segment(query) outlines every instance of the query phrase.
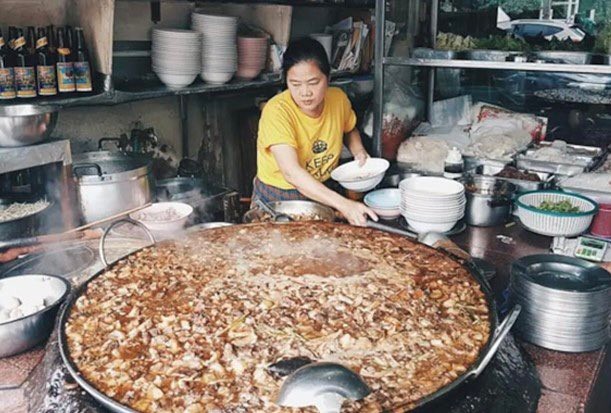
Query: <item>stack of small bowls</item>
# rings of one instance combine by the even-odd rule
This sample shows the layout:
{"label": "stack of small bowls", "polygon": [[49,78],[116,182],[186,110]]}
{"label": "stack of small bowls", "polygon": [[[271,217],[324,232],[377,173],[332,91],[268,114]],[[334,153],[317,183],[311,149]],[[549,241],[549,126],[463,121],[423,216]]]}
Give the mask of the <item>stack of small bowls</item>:
{"label": "stack of small bowls", "polygon": [[236,74],[237,77],[248,80],[253,79],[258,76],[260,72],[264,69],[266,63],[268,42],[268,38],[263,36],[259,37],[247,36],[238,36],[238,68]]}
{"label": "stack of small bowls", "polygon": [[437,177],[423,177],[408,178],[398,184],[401,191],[401,213],[411,228],[418,233],[435,232],[443,233],[451,230],[464,215],[466,202],[464,186],[459,182],[449,179]]}
{"label": "stack of small bowls", "polygon": [[192,12],[192,29],[203,34],[202,53],[202,67],[201,76],[204,81],[211,84],[222,84],[228,82],[236,72],[238,59],[237,54],[236,38],[237,34],[238,18],[230,16],[224,16],[200,13],[202,12]]}
{"label": "stack of small bowls", "polygon": [[194,81],[201,70],[202,46],[202,35],[194,30],[169,29],[153,29],[152,36],[152,48],[151,52],[152,66],[153,71],[165,85],[172,89],[179,89],[188,86]]}

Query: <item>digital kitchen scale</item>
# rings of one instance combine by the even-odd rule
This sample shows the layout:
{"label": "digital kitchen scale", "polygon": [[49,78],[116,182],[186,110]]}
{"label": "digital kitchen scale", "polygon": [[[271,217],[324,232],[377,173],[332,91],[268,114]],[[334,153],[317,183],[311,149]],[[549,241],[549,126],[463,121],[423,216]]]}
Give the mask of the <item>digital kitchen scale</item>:
{"label": "digital kitchen scale", "polygon": [[575,247],[573,255],[578,258],[580,258],[591,261],[602,262],[605,256],[605,253],[608,247],[608,243],[605,241],[600,239],[582,236],[577,239],[577,243]]}

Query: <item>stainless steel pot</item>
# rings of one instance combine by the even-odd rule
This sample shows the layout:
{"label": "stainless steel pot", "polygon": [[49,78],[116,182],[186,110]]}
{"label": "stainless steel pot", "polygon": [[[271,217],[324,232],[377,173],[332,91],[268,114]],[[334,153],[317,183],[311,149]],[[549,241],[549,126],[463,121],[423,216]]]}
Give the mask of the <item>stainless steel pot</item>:
{"label": "stainless steel pot", "polygon": [[115,215],[144,205],[153,199],[153,191],[154,181],[152,176],[150,159],[142,155],[100,151],[82,154],[74,157],[73,169],[82,216],[85,223],[89,223]]}
{"label": "stainless steel pot", "polygon": [[516,186],[506,181],[490,177],[480,176],[468,176],[463,180],[466,190],[466,202],[465,220],[469,225],[486,227],[504,224],[508,219],[511,213],[512,197],[516,190]]}
{"label": "stainless steel pot", "polygon": [[55,299],[41,310],[21,318],[15,320],[0,324],[0,357],[6,357],[23,352],[34,346],[47,338],[54,327],[55,317],[60,305],[67,296],[70,290],[70,284],[65,280],[59,276],[43,275],[18,275],[0,279],[0,284],[11,284],[11,287],[22,291],[32,288],[32,280],[43,278],[49,283],[49,291],[44,292]]}
{"label": "stainless steel pot", "polygon": [[31,145],[42,141],[48,137],[52,132],[56,124],[58,115],[58,109],[52,106],[20,105],[0,107],[0,147],[15,147]]}

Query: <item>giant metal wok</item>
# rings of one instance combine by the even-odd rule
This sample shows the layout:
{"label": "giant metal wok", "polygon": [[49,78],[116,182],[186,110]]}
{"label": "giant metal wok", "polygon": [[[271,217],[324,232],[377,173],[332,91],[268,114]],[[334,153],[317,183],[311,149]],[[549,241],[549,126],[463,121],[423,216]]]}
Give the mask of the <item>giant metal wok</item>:
{"label": "giant metal wok", "polygon": [[[434,392],[408,405],[395,406],[391,411],[409,410],[422,407],[447,395],[457,388],[474,379],[482,373],[494,356],[500,345],[510,330],[519,315],[521,309],[518,304],[511,310],[502,323],[499,323],[496,306],[490,286],[481,273],[471,263],[461,260],[444,250],[443,252],[463,265],[479,284],[486,300],[489,312],[490,328],[491,333],[487,342],[476,361],[472,364],[470,368],[453,381]],[[119,260],[108,265],[104,253],[104,244],[106,236],[111,228],[121,221],[117,221],[108,228],[100,241],[100,252],[101,258],[106,267],[99,271],[78,289],[74,293],[66,303],[61,314],[58,326],[60,354],[68,370],[78,384],[98,401],[113,412],[124,413],[136,413],[136,411],[106,395],[95,387],[81,375],[69,352],[65,328],[72,308],[79,297],[85,293],[90,282],[113,267]],[[227,228],[216,228],[203,231],[223,231]],[[247,228],[263,224],[245,224],[243,228]],[[293,225],[290,223],[277,223],[272,225]],[[150,238],[154,241],[153,237],[149,234]]]}

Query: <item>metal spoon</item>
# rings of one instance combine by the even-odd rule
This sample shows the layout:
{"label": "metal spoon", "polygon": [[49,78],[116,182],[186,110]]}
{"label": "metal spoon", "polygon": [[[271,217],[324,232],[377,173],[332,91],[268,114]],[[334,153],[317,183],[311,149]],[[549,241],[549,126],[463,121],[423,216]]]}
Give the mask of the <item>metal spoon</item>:
{"label": "metal spoon", "polygon": [[285,380],[280,390],[277,402],[279,406],[299,408],[313,406],[317,408],[320,413],[340,413],[341,407],[345,399],[354,400],[361,400],[371,393],[370,389],[360,376],[341,364],[326,362],[319,362],[306,365],[298,369]]}
{"label": "metal spoon", "polygon": [[268,204],[259,198],[254,201],[263,211],[270,214],[275,222],[289,222],[294,221],[293,218],[286,214],[277,212]]}

